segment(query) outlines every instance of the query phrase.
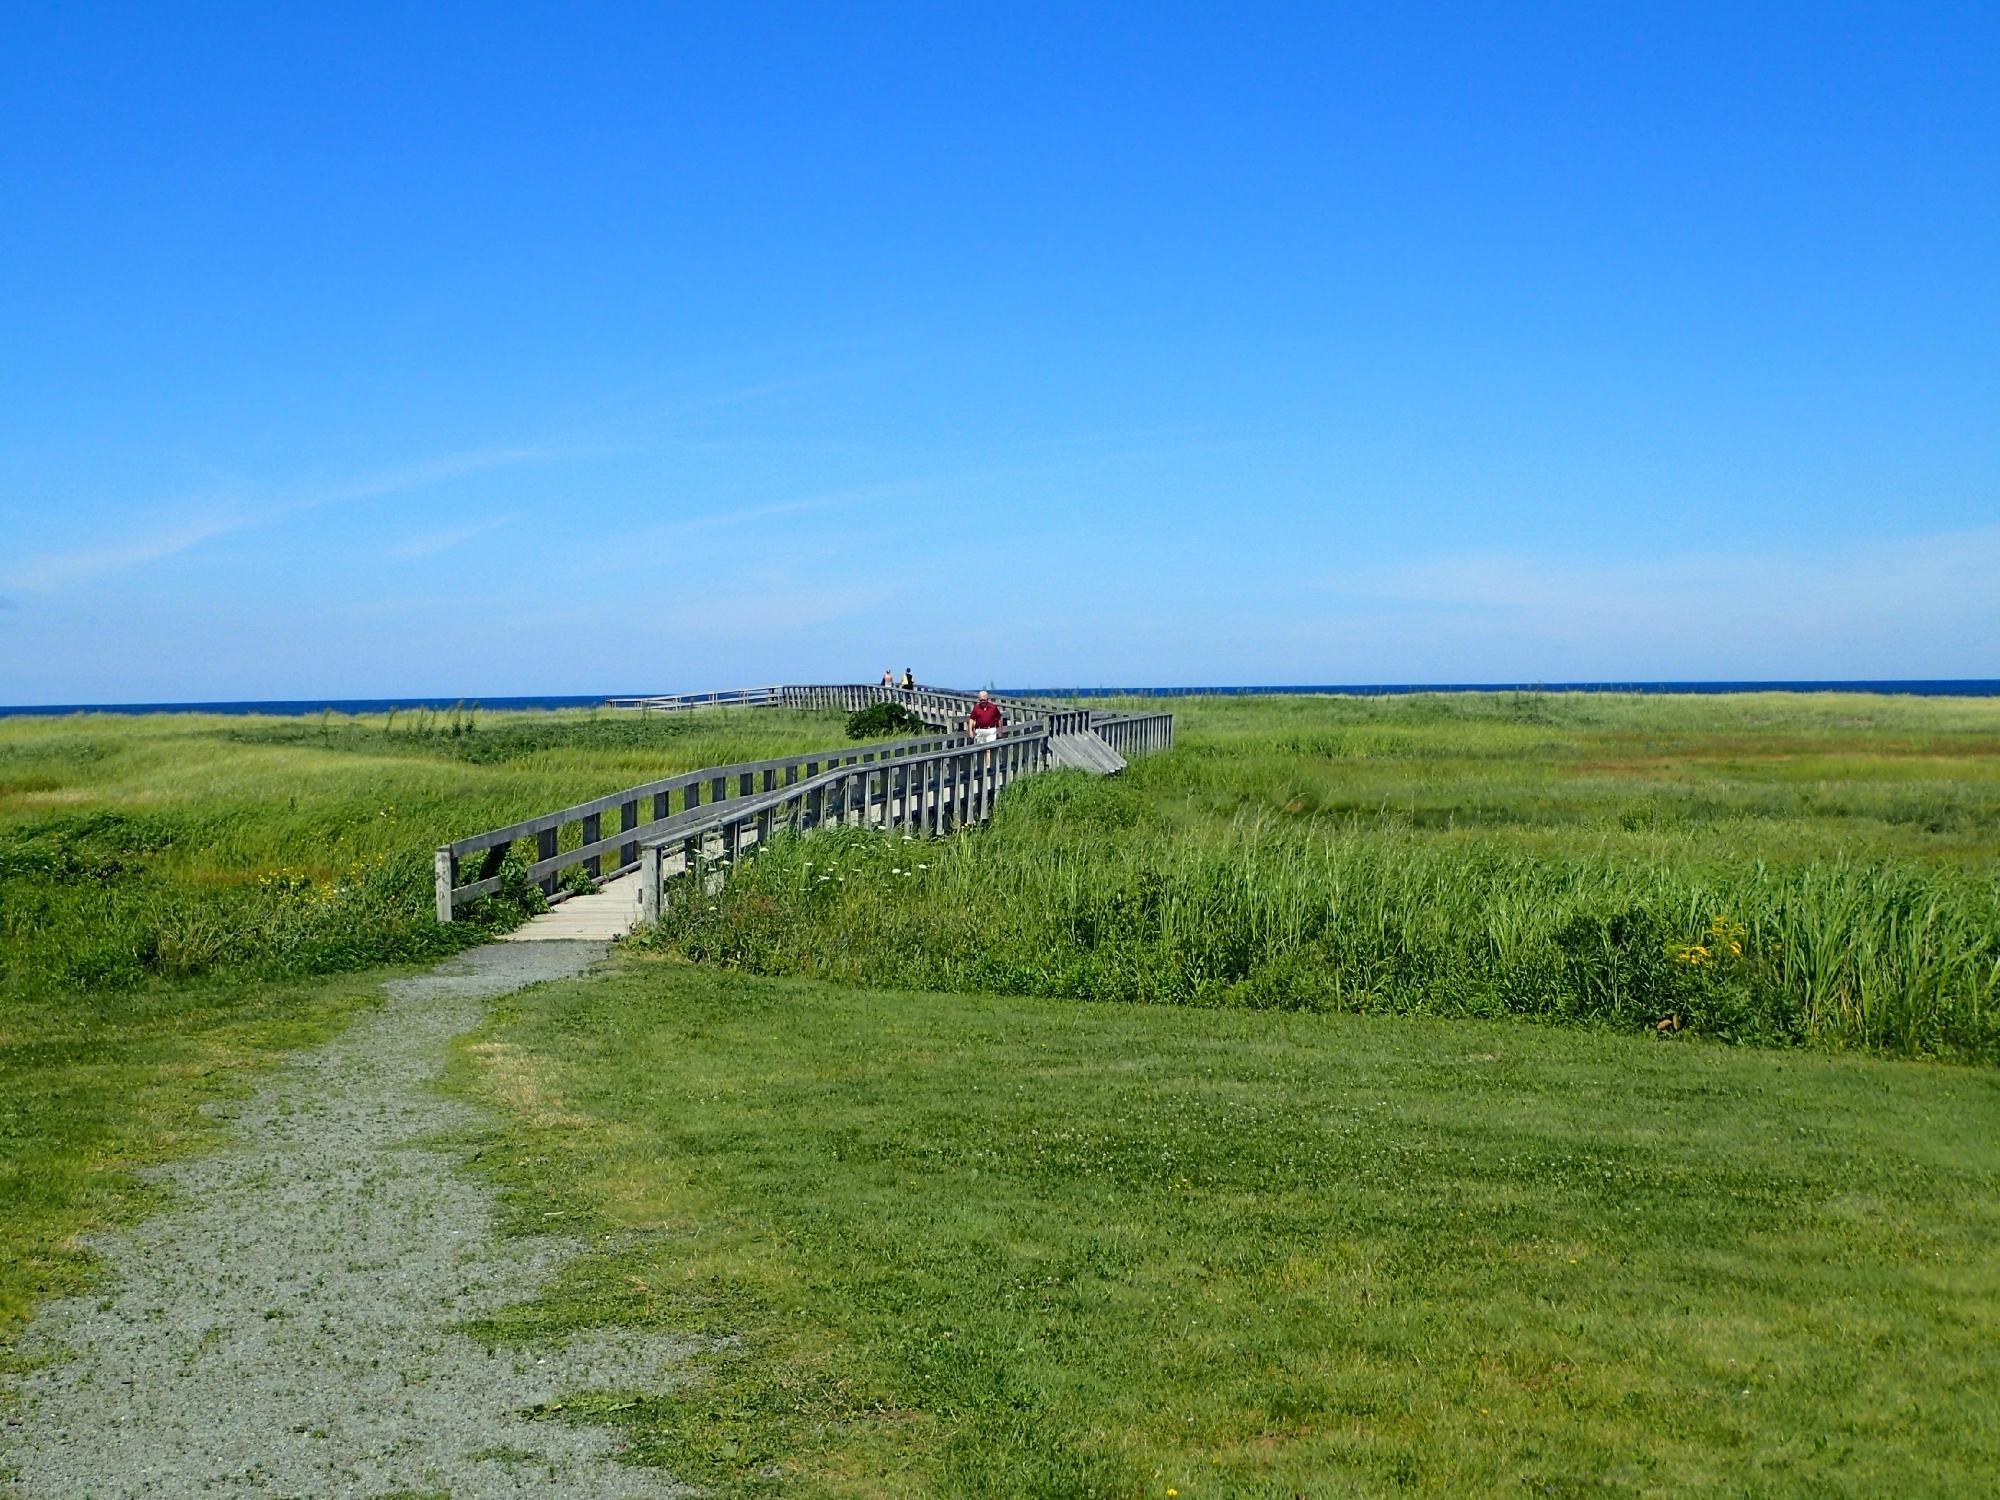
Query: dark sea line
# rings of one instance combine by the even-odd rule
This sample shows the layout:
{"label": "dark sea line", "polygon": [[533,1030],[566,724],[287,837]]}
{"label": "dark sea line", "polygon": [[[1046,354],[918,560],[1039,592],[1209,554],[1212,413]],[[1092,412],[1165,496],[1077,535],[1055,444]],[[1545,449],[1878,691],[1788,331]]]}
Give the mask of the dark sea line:
{"label": "dark sea line", "polygon": [[[1865,693],[1936,697],[2000,697],[2000,679],[1819,681],[1781,680],[1711,681],[1617,681],[1554,683],[1449,683],[1227,685],[1171,687],[1042,687],[1001,689],[1007,696],[1118,697],[1163,697],[1269,695],[1384,695],[1429,693],[1528,692],[1604,692],[1658,694],[1711,694],[1756,692]],[[81,713],[147,714],[152,713],[300,716],[329,712],[348,715],[461,708],[490,711],[586,708],[604,704],[610,694],[491,697],[331,699],[156,703],[74,704],[0,706],[0,716],[56,716]]]}
{"label": "dark sea line", "polygon": [[1890,694],[1929,697],[2000,697],[2000,679],[1876,680],[1607,681],[1581,682],[1219,685],[1178,687],[1117,687],[1013,688],[1001,690],[1007,696],[1121,697],[1168,697],[1270,695],[1348,695],[1371,696],[1431,693],[1572,693],[1717,694],[1764,692]]}

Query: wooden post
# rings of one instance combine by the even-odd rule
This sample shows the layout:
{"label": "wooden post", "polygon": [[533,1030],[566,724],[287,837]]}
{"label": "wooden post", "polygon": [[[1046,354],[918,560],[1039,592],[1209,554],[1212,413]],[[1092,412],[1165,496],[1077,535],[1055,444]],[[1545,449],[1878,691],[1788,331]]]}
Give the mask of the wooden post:
{"label": "wooden post", "polygon": [[661,850],[658,844],[648,844],[642,850],[640,860],[639,912],[641,923],[658,922],[661,906]]}
{"label": "wooden post", "polygon": [[[537,861],[544,861],[555,858],[557,851],[558,829],[552,827],[540,831],[537,835]],[[540,883],[542,891],[549,896],[555,893],[557,875],[551,873],[543,877]]]}
{"label": "wooden post", "polygon": [[[587,845],[597,841],[602,837],[601,824],[601,814],[593,813],[585,816],[582,821],[582,842]],[[587,875],[594,879],[598,878],[601,873],[601,861],[599,856],[593,854],[587,857],[583,863]]]}
{"label": "wooden post", "polygon": [[454,889],[456,882],[456,860],[448,847],[441,847],[436,852],[434,862],[436,885],[436,919],[443,924],[454,921]]}
{"label": "wooden post", "polygon": [[[621,830],[628,831],[637,828],[639,821],[639,801],[635,798],[621,803]],[[639,847],[636,839],[622,843],[619,850],[618,867],[623,868],[637,862]]]}

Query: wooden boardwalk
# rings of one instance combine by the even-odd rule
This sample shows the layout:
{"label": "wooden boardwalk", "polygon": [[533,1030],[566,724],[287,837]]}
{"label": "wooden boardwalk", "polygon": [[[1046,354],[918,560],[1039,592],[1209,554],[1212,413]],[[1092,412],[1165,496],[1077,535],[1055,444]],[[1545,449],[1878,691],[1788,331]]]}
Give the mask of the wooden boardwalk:
{"label": "wooden boardwalk", "polygon": [[[552,908],[508,935],[506,941],[616,940],[658,914],[680,888],[715,889],[731,866],[780,831],[803,832],[826,824],[899,828],[935,837],[987,819],[1004,788],[1015,780],[1061,764],[1107,775],[1122,769],[1128,757],[1172,747],[1172,714],[1119,714],[1032,700],[999,700],[1012,722],[996,742],[976,744],[961,729],[975,695],[946,689],[834,686],[783,686],[718,693],[612,700],[613,706],[640,712],[672,712],[724,705],[853,709],[884,701],[901,703],[944,733],[921,738],[860,745],[682,773],[456,841],[436,851],[437,916],[451,922],[460,906],[503,888],[511,849],[532,841],[533,858],[518,873],[547,892]],[[558,888],[564,872],[579,868],[592,884],[578,892]]]}
{"label": "wooden boardwalk", "polygon": [[636,869],[605,881],[596,892],[574,895],[498,939],[504,942],[562,941],[615,941],[630,933],[639,919],[639,877]]}

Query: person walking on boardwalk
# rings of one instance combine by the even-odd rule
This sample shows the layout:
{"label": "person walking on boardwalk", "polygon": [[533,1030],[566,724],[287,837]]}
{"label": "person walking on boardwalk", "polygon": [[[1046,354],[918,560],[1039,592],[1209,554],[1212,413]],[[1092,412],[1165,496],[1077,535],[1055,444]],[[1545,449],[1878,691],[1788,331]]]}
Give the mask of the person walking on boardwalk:
{"label": "person walking on boardwalk", "polygon": [[1004,723],[1004,717],[998,704],[992,701],[987,690],[978,691],[977,697],[967,716],[966,729],[976,744],[991,744],[999,738],[1000,730]]}
{"label": "person walking on boardwalk", "polygon": [[901,681],[901,687],[906,691],[913,691],[916,685],[913,674],[910,668],[906,666]]}
{"label": "person walking on boardwalk", "polygon": [[896,685],[892,668],[885,668],[882,674],[880,685],[885,688],[892,688]]}

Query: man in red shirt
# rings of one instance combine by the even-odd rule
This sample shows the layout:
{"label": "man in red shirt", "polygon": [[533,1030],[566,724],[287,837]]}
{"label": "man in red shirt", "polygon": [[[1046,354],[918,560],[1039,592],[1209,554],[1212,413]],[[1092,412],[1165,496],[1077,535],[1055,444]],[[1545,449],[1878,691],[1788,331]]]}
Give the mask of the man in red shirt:
{"label": "man in red shirt", "polygon": [[992,743],[997,741],[1004,719],[1000,706],[990,700],[989,692],[981,689],[966,719],[966,729],[976,743]]}

